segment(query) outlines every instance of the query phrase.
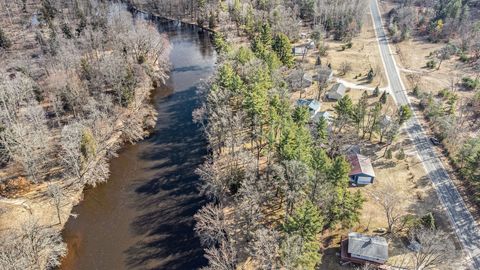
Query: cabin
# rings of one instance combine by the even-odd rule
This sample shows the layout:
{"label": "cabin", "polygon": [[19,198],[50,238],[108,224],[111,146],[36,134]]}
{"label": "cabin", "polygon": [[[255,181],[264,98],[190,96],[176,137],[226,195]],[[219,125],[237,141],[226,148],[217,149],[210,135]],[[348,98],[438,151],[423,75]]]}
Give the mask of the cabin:
{"label": "cabin", "polygon": [[354,232],[348,233],[348,238],[341,240],[341,260],[344,262],[349,262],[357,264],[369,264],[373,265],[378,266],[384,265],[388,258],[388,244],[386,239],[382,237],[376,236],[369,236]]}
{"label": "cabin", "polygon": [[301,99],[297,100],[297,106],[307,106],[310,114],[310,118],[313,119],[315,118],[320,110],[321,106],[321,104],[319,101],[312,99]]}
{"label": "cabin", "polygon": [[351,166],[351,170],[349,174],[350,181],[352,185],[365,185],[372,184],[375,178],[375,174],[371,162],[369,158],[359,154],[353,154],[348,156],[348,160]]}
{"label": "cabin", "polygon": [[327,94],[328,99],[335,100],[339,100],[345,96],[346,92],[346,88],[344,84],[342,83],[336,83]]}

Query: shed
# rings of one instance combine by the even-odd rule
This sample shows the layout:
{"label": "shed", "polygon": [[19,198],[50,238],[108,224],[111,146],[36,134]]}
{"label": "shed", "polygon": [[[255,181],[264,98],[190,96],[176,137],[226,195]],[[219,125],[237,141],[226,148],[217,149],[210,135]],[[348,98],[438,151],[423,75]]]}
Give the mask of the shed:
{"label": "shed", "polygon": [[297,106],[304,106],[308,107],[309,112],[312,119],[315,118],[319,111],[321,107],[321,103],[319,101],[312,99],[300,99],[298,100],[297,101]]}
{"label": "shed", "polygon": [[297,46],[293,48],[292,49],[292,53],[296,56],[302,56],[306,54],[307,50],[308,49],[304,46]]}
{"label": "shed", "polygon": [[349,174],[350,180],[351,183],[357,185],[365,185],[373,183],[375,178],[375,174],[371,162],[369,158],[359,154],[353,154],[348,156],[348,159],[351,166],[351,170]]}
{"label": "shed", "polygon": [[386,239],[382,237],[376,236],[369,236],[354,232],[348,233],[348,239],[342,240],[341,247],[341,258],[345,261],[349,261],[354,263],[365,264],[369,263],[377,265],[382,265],[387,261],[388,257],[388,244]]}
{"label": "shed", "polygon": [[314,78],[315,80],[320,82],[321,83],[325,83],[331,81],[333,78],[333,70],[329,68],[324,67],[320,67],[318,70],[318,71]]}
{"label": "shed", "polygon": [[344,84],[342,83],[336,83],[327,94],[327,97],[330,99],[334,100],[338,100],[345,96],[346,90],[346,88]]}
{"label": "shed", "polygon": [[321,118],[325,119],[328,124],[330,125],[332,122],[332,118],[331,114],[327,111],[322,111],[324,112],[318,112],[315,117],[314,120],[316,123]]}

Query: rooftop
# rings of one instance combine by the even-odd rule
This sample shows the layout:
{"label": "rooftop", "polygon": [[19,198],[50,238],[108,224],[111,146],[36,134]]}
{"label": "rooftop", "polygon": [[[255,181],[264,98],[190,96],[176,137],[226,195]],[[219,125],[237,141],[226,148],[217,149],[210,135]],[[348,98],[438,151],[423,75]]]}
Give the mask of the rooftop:
{"label": "rooftop", "polygon": [[362,256],[363,257],[367,257],[385,261],[388,259],[388,244],[385,238],[377,236],[370,236],[361,234],[359,233],[353,232],[348,234],[348,253]]}
{"label": "rooftop", "polygon": [[350,176],[354,175],[363,174],[370,176],[375,177],[375,173],[373,167],[369,158],[359,154],[353,154],[348,156],[348,159],[351,165],[351,170],[349,174]]}

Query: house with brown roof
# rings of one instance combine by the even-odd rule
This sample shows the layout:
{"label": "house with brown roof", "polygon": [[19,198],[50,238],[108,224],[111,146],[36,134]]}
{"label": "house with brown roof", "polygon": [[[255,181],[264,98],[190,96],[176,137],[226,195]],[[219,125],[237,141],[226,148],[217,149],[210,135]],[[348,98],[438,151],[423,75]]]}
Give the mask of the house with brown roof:
{"label": "house with brown roof", "polygon": [[365,185],[373,183],[375,177],[375,173],[373,167],[369,158],[359,154],[348,155],[348,160],[351,166],[351,170],[349,174],[350,182],[354,185]]}

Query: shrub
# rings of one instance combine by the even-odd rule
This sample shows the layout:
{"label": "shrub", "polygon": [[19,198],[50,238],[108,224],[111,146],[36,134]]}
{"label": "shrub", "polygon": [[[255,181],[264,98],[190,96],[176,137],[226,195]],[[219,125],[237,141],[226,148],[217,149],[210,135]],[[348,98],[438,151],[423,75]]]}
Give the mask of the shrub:
{"label": "shrub", "polygon": [[328,52],[327,52],[329,48],[329,46],[322,42],[321,42],[317,44],[317,48],[319,52],[320,56],[327,56],[328,54]]}
{"label": "shrub", "polygon": [[462,84],[466,89],[471,90],[477,89],[480,85],[480,81],[477,79],[473,79],[469,77],[465,77],[463,78],[462,79]]}
{"label": "shrub", "polygon": [[436,228],[435,221],[435,220],[432,213],[430,212],[425,215],[421,217],[420,222],[420,223],[424,228],[433,230]]}
{"label": "shrub", "polygon": [[468,62],[470,59],[466,54],[462,52],[460,55],[459,60],[462,62]]}
{"label": "shrub", "polygon": [[402,160],[405,159],[405,154],[403,148],[401,148],[397,154],[396,157],[398,160]]}
{"label": "shrub", "polygon": [[415,85],[412,91],[412,94],[416,97],[418,97],[420,94],[420,89],[418,85]]}
{"label": "shrub", "polygon": [[388,149],[385,154],[385,158],[388,159],[392,159],[392,150],[390,149]]}
{"label": "shrub", "polygon": [[436,68],[437,63],[436,62],[436,61],[432,59],[432,60],[427,61],[426,66],[427,68],[432,69]]}
{"label": "shrub", "polygon": [[12,45],[11,41],[7,38],[3,30],[3,29],[0,28],[0,48],[7,49]]}

